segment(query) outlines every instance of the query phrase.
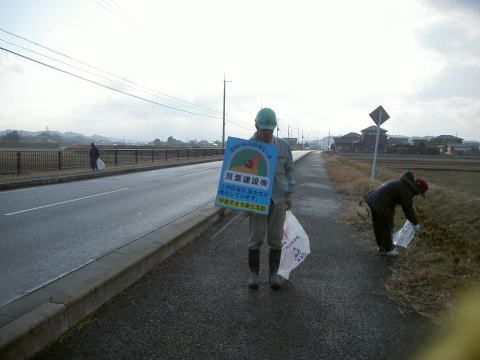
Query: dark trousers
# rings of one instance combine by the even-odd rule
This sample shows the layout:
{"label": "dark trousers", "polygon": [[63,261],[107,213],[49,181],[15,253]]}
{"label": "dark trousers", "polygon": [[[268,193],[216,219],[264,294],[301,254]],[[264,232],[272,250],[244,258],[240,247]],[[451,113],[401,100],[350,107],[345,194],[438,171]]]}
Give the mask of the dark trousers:
{"label": "dark trousers", "polygon": [[374,231],[375,236],[377,244],[380,250],[385,252],[393,250],[394,247],[392,239],[394,218],[393,214],[388,214],[376,212],[372,210],[372,219]]}
{"label": "dark trousers", "polygon": [[96,170],[97,168],[97,158],[95,158],[91,157],[90,160],[90,167],[93,169],[91,170]]}

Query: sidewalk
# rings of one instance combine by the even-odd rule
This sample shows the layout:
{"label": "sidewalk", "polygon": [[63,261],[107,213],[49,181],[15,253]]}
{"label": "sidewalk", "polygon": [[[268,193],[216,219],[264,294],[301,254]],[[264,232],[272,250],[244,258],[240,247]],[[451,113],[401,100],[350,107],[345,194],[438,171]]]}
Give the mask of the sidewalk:
{"label": "sidewalk", "polygon": [[336,222],[336,216],[340,210],[339,195],[335,193],[323,167],[323,161],[319,153],[312,153],[296,165],[297,190],[293,211],[309,235],[312,253],[291,275],[280,291],[273,291],[268,287],[266,251],[263,247],[261,263],[261,284],[257,291],[247,289],[247,218],[235,211],[224,218],[182,250],[152,270],[145,276],[47,349],[37,355],[36,359],[407,359],[429,332],[430,325],[427,320],[410,312],[388,299],[383,283],[389,272],[389,260],[369,253],[356,239],[356,233],[343,224]]}

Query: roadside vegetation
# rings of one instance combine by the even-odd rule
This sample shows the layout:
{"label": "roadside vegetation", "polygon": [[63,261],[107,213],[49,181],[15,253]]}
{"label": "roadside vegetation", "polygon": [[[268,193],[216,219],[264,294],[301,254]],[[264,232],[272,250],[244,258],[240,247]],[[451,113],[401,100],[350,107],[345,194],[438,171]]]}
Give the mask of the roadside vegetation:
{"label": "roadside vegetation", "polygon": [[[386,181],[399,178],[404,171],[411,170],[415,176],[425,178],[430,186],[425,199],[418,196],[414,198],[414,206],[422,228],[407,249],[399,247],[400,256],[392,260],[391,276],[385,283],[390,297],[419,313],[438,321],[449,315],[455,297],[464,290],[480,286],[480,171],[472,170],[471,163],[463,169],[456,164],[444,164],[438,159],[429,159],[423,168],[417,163],[411,167],[412,158],[396,159],[395,164],[377,162],[376,180],[370,182],[371,160],[323,153],[330,179],[335,182],[338,191],[345,194],[344,206],[340,216],[342,220],[357,230],[369,250],[376,253],[376,248],[369,210],[362,197],[364,193]],[[405,221],[401,207],[397,207],[395,229],[399,230]]]}

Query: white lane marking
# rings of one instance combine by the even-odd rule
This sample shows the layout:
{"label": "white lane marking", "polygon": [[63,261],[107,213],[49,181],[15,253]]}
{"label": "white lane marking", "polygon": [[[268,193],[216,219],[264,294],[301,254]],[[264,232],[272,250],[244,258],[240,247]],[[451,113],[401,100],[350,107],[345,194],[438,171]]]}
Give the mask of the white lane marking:
{"label": "white lane marking", "polygon": [[13,192],[17,192],[31,190],[36,189],[34,188],[24,188],[22,189],[11,190],[5,191],[1,191],[0,194],[10,193]]}
{"label": "white lane marking", "polygon": [[117,192],[122,191],[128,190],[130,188],[123,188],[121,189],[115,190],[107,192],[91,195],[79,198],[69,200],[55,203],[42,206],[23,210],[18,211],[10,213],[4,214],[6,216],[14,215],[17,214],[36,210],[40,209],[54,206],[58,205],[77,201],[81,200],[95,197],[109,194]]}
{"label": "white lane marking", "polygon": [[206,171],[202,171],[189,174],[181,175],[181,177],[184,177],[196,175],[202,173],[208,172],[212,170],[204,170]]}

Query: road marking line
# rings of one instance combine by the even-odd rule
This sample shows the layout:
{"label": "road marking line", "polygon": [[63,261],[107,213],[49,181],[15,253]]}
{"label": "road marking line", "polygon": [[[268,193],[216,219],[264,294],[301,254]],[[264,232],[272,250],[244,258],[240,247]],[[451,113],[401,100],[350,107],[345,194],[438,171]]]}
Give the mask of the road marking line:
{"label": "road marking line", "polygon": [[31,190],[35,188],[24,188],[22,189],[11,190],[5,191],[1,191],[0,194],[3,194],[13,192],[17,192]]}
{"label": "road marking line", "polygon": [[202,173],[208,172],[212,170],[204,170],[206,171],[202,171],[194,173],[189,174],[181,175],[181,177],[185,177],[195,175]]}
{"label": "road marking line", "polygon": [[38,207],[22,210],[10,213],[4,214],[6,216],[14,215],[17,214],[36,210],[40,209],[54,206],[58,205],[77,201],[81,200],[95,197],[113,193],[117,192],[122,191],[128,190],[130,188],[123,188],[121,189],[115,190],[103,193],[96,194],[83,197],[65,201],[60,202],[46,205]]}

